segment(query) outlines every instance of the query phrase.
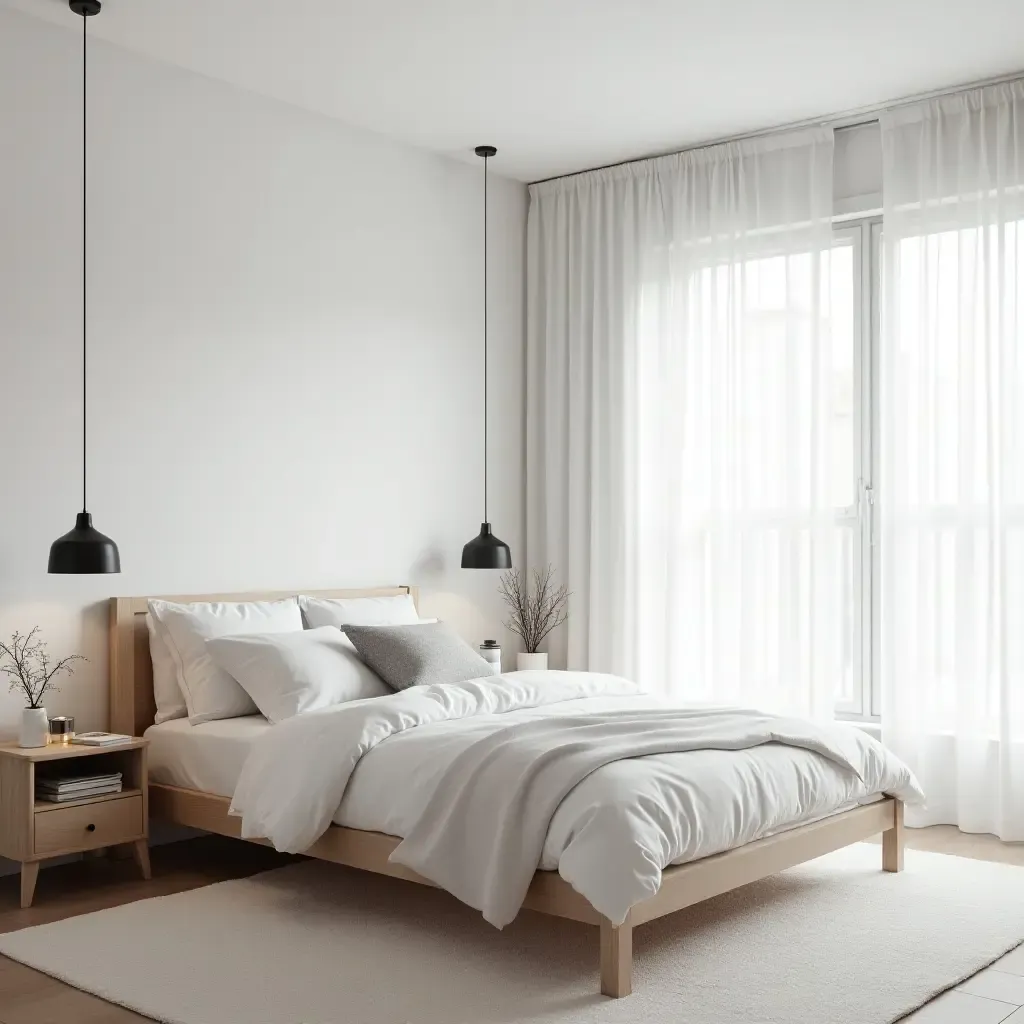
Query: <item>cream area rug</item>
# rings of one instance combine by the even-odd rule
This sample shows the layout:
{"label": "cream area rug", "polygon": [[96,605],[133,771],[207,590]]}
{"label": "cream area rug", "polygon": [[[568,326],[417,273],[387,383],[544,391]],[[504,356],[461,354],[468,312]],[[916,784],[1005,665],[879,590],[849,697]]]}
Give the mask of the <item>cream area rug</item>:
{"label": "cream area rug", "polygon": [[174,1024],[508,1024],[525,1021],[572,1024],[887,1024],[987,965],[1024,939],[1024,868],[908,851],[903,875],[880,872],[881,848],[864,844],[849,848],[635,930],[634,995],[615,1001],[598,995],[598,931],[594,928],[525,912],[501,933],[446,893],[312,861],[254,876],[0,936],[0,952],[98,996]]}

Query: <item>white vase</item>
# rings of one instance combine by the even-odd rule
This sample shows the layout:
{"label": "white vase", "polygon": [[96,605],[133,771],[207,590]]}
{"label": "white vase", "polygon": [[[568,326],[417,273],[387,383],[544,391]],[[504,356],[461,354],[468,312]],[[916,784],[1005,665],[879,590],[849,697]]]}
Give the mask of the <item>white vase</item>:
{"label": "white vase", "polygon": [[45,747],[48,742],[48,717],[45,708],[25,708],[23,712],[19,737],[19,746],[23,748]]}
{"label": "white vase", "polygon": [[548,653],[517,653],[517,669],[521,671],[524,670],[546,670],[548,666]]}

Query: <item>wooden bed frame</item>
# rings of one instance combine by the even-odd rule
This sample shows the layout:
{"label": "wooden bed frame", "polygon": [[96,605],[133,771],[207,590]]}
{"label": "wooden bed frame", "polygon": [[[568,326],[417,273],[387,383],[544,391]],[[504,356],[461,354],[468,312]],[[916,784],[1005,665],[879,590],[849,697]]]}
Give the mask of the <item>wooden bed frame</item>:
{"label": "wooden bed frame", "polygon": [[[716,855],[665,869],[659,893],[633,907],[625,921],[616,927],[554,871],[537,871],[524,905],[531,910],[599,926],[601,992],[612,997],[624,997],[632,991],[632,931],[636,926],[881,833],[882,870],[898,873],[903,867],[903,806],[900,800],[886,798]],[[110,612],[110,727],[114,731],[140,736],[154,722],[155,708],[146,615],[148,598],[112,598]],[[333,825],[305,854],[312,857],[428,885],[433,883],[388,859],[401,838]],[[239,839],[240,819],[228,816],[229,800],[217,795],[160,784],[150,784],[150,813],[156,818]],[[391,596],[410,593],[418,604],[418,589],[406,586],[354,590],[302,591],[312,596],[328,598]],[[179,602],[269,600],[294,596],[296,591],[270,593],[175,596],[161,599]]]}

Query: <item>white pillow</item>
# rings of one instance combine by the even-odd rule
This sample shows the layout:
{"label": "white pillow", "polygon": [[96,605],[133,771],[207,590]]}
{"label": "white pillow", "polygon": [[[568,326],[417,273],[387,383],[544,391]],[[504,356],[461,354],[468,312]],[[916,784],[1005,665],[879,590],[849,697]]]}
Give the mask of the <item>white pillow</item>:
{"label": "white pillow", "polygon": [[215,637],[240,634],[297,632],[302,630],[302,619],[297,600],[291,599],[273,602],[205,603],[182,605],[161,601],[150,601],[150,611],[165,630],[164,636],[175,663],[178,683],[185,699],[190,723],[194,725],[213,720],[239,717],[257,713],[257,708],[247,693],[234,679],[215,664],[205,646],[205,640]]}
{"label": "white pillow", "polygon": [[181,688],[178,683],[175,662],[166,640],[164,627],[150,612],[146,617],[153,674],[154,695],[156,707],[155,724],[186,717],[188,712]]}
{"label": "white pillow", "polygon": [[325,626],[362,625],[404,625],[415,624],[420,622],[412,596],[408,594],[394,596],[334,599],[327,599],[299,596],[298,601],[308,628],[317,628]]}
{"label": "white pillow", "polygon": [[351,701],[382,696],[393,692],[375,672],[361,660],[351,642],[333,626],[326,626],[295,633],[231,636],[206,640],[206,648],[218,666],[232,675],[245,690],[268,720],[276,723],[299,714]]}

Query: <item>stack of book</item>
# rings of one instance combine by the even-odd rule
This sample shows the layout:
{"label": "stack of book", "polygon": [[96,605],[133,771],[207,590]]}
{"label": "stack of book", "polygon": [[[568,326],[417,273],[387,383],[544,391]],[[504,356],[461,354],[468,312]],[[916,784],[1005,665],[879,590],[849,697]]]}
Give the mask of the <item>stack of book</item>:
{"label": "stack of book", "polygon": [[133,738],[128,735],[103,732],[85,732],[74,735],[71,740],[72,744],[92,746],[107,746],[130,742]]}
{"label": "stack of book", "polygon": [[59,803],[122,792],[122,774],[118,772],[101,774],[38,778],[36,785],[36,798],[43,801]]}

